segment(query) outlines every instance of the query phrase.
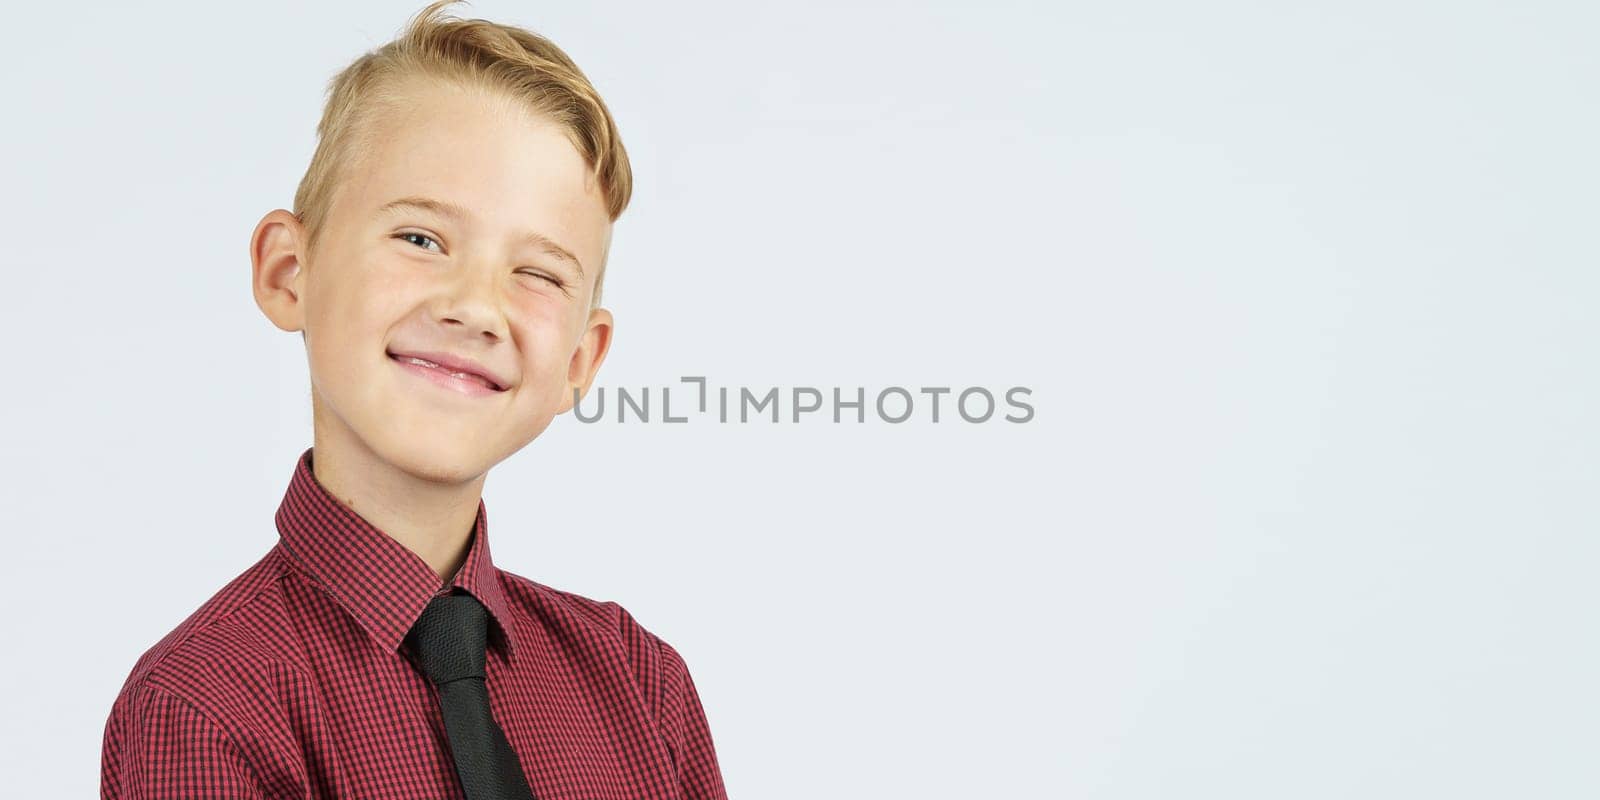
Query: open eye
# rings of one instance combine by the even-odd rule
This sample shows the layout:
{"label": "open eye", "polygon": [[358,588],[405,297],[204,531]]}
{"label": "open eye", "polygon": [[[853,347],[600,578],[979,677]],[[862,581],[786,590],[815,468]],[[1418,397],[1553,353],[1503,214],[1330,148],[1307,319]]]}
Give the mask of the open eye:
{"label": "open eye", "polygon": [[426,244],[422,244],[421,242],[431,243],[436,246],[432,249],[441,250],[438,246],[438,242],[428,235],[416,232],[403,232],[395,235],[394,238],[398,238],[409,242],[425,249],[430,249]]}

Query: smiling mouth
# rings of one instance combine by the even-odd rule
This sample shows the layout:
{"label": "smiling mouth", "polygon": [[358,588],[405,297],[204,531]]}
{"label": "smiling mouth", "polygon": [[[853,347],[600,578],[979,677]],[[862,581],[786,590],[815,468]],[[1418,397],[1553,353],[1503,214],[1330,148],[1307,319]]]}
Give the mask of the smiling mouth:
{"label": "smiling mouth", "polygon": [[476,374],[448,369],[428,360],[411,356],[404,356],[388,353],[389,358],[402,365],[428,371],[438,378],[452,378],[465,384],[464,389],[468,386],[481,387],[478,391],[497,392],[504,391],[504,388]]}

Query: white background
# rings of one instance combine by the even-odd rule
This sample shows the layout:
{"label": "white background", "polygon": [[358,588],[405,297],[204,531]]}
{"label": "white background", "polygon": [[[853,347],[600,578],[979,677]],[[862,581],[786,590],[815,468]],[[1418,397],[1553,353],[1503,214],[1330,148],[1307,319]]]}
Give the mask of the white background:
{"label": "white background", "polygon": [[[593,79],[617,117],[638,181],[618,228],[606,286],[618,333],[598,385],[657,388],[694,374],[725,386],[1032,387],[1033,422],[786,423],[582,424],[568,416],[490,475],[485,496],[500,566],[552,586],[619,603],[684,654],[706,707],[729,792],[737,798],[1245,798],[1592,797],[1600,792],[1600,646],[1596,632],[1597,189],[1596,14],[1588,3],[751,4],[480,2],[455,12],[525,25],[555,38]],[[0,778],[8,797],[93,796],[108,708],[137,656],[277,541],[271,517],[311,431],[303,344],[268,324],[250,298],[247,238],[263,212],[287,205],[310,156],[325,83],[343,64],[394,35],[419,2],[26,5],[5,9],[3,167],[4,486]]]}

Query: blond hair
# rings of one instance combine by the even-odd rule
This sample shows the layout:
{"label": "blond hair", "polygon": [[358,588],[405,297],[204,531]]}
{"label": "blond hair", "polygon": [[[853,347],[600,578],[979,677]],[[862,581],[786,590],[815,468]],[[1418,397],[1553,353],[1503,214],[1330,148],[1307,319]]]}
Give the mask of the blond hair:
{"label": "blond hair", "polygon": [[[386,105],[402,98],[401,87],[414,78],[435,78],[460,85],[493,89],[561,128],[596,176],[612,222],[620,216],[631,197],[632,177],[628,158],[611,114],[592,84],[565,52],[547,38],[525,29],[477,19],[465,20],[443,14],[443,9],[458,0],[436,0],[415,15],[398,38],[359,57],[329,82],[327,101],[317,127],[318,145],[295,194],[293,211],[307,231],[308,251],[317,240],[326,221],[343,168],[356,153],[369,149],[382,134],[367,123]],[[598,305],[605,268],[603,260],[596,276],[594,302]]]}

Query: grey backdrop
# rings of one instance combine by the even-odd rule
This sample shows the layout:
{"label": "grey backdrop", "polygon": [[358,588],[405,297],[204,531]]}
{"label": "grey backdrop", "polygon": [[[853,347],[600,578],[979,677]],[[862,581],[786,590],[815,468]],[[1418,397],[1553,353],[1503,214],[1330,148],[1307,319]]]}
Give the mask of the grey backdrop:
{"label": "grey backdrop", "polygon": [[[730,794],[742,798],[1594,797],[1600,790],[1600,653],[1596,633],[1596,380],[1596,12],[1583,3],[659,4],[482,2],[457,10],[546,32],[582,64],[616,113],[639,180],[619,227],[606,286],[618,333],[599,386],[663,386],[693,374],[727,386],[1031,386],[1033,422],[862,424],[582,424],[568,416],[491,474],[485,495],[501,566],[541,582],[620,603],[684,654],[704,700]],[[331,73],[397,31],[416,2],[18,6],[5,10],[4,241],[4,584],[0,782],[13,797],[93,796],[108,706],[138,655],[276,541],[271,516],[311,430],[300,338],[274,330],[251,302],[247,238],[262,213],[290,203]]]}

